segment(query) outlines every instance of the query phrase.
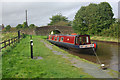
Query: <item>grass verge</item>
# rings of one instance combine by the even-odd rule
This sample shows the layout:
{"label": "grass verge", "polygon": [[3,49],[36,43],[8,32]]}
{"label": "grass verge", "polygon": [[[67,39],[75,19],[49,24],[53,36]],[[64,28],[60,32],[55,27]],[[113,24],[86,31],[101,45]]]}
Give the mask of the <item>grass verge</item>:
{"label": "grass verge", "polygon": [[27,37],[21,40],[19,44],[16,44],[13,48],[13,46],[7,48],[7,50],[3,50],[2,53],[2,74],[3,78],[93,78],[93,77],[84,72],[81,68],[77,68],[71,65],[67,60],[63,58],[59,55],[52,54],[54,53],[43,44],[45,43],[40,42],[41,38],[45,38],[47,37],[33,36],[33,41],[34,45],[33,50],[34,48],[34,57],[41,57],[44,59],[31,59],[30,56],[30,39],[31,38]]}

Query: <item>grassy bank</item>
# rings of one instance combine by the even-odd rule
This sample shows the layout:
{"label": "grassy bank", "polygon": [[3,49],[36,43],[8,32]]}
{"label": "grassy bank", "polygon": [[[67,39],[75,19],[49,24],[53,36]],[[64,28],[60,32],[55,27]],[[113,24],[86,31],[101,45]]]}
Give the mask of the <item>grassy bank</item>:
{"label": "grassy bank", "polygon": [[1,35],[2,41],[5,40],[18,36],[18,33],[16,32],[5,32],[7,33],[2,33]]}
{"label": "grassy bank", "polygon": [[118,38],[109,37],[97,36],[91,36],[91,40],[93,40],[104,41],[117,42],[118,42]]}
{"label": "grassy bank", "polygon": [[[3,73],[2,71],[3,78],[91,78],[93,77],[86,73],[84,73],[84,72],[81,68],[77,68],[71,65],[71,63],[66,60],[67,59],[61,57],[60,55],[56,55],[48,48],[43,44],[45,43],[40,42],[41,38],[47,38],[45,37],[33,36],[34,47],[34,57],[42,57],[42,59],[31,59],[30,56],[30,38],[28,37],[24,38],[19,44],[17,44],[13,47],[9,47],[5,50],[3,50],[3,56],[2,61],[3,59],[2,67]],[[58,48],[54,47],[56,50],[60,50]]]}

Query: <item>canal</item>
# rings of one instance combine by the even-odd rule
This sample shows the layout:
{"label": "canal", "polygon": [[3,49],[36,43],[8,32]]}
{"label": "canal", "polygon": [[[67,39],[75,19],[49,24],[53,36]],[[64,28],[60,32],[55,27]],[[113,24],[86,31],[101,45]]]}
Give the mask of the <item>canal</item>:
{"label": "canal", "polygon": [[[117,44],[102,42],[97,42],[98,47],[97,45],[97,51],[96,52],[98,56],[99,60],[100,58],[101,63],[106,64],[104,65],[108,66],[108,68],[113,69],[113,70],[118,71],[118,45]],[[73,55],[80,56],[78,57],[83,58],[89,61],[96,63],[98,63],[96,56],[94,55],[85,54],[72,51],[73,50],[63,49],[65,50],[71,54]]]}

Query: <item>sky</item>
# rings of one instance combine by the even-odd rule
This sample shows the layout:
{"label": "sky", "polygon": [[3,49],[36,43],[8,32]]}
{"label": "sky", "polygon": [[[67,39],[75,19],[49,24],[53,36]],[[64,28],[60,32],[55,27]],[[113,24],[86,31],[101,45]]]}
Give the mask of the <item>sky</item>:
{"label": "sky", "polygon": [[[5,26],[7,25],[11,25],[13,27],[17,26],[18,24],[22,24],[25,20],[25,10],[29,11],[28,12],[28,25],[33,24],[34,24],[39,27],[42,26],[44,26],[48,24],[49,22],[50,24],[50,19],[53,15],[60,14],[60,13],[64,16],[68,17],[68,19],[72,21],[73,20],[75,15],[77,12],[81,7],[82,6],[87,6],[91,3],[96,3],[96,4],[100,3],[100,2],[93,0],[84,0],[84,2],[79,0],[49,0],[50,1],[46,0],[42,1],[44,0],[2,0],[0,4],[0,24],[2,24],[2,22]],[[101,0],[102,3],[104,1],[109,2],[109,3],[111,6],[113,10],[114,16],[116,19],[118,16],[118,1],[120,0]]]}

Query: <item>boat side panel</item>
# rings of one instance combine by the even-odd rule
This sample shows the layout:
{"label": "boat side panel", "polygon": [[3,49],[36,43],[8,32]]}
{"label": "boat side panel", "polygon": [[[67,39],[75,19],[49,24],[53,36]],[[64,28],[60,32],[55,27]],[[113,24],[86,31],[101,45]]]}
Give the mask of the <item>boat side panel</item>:
{"label": "boat side panel", "polygon": [[50,42],[56,45],[64,47],[70,49],[74,50],[73,51],[82,53],[93,54],[93,52],[92,48],[79,48],[79,45],[70,44],[68,43],[58,42],[50,40],[47,40]]}

